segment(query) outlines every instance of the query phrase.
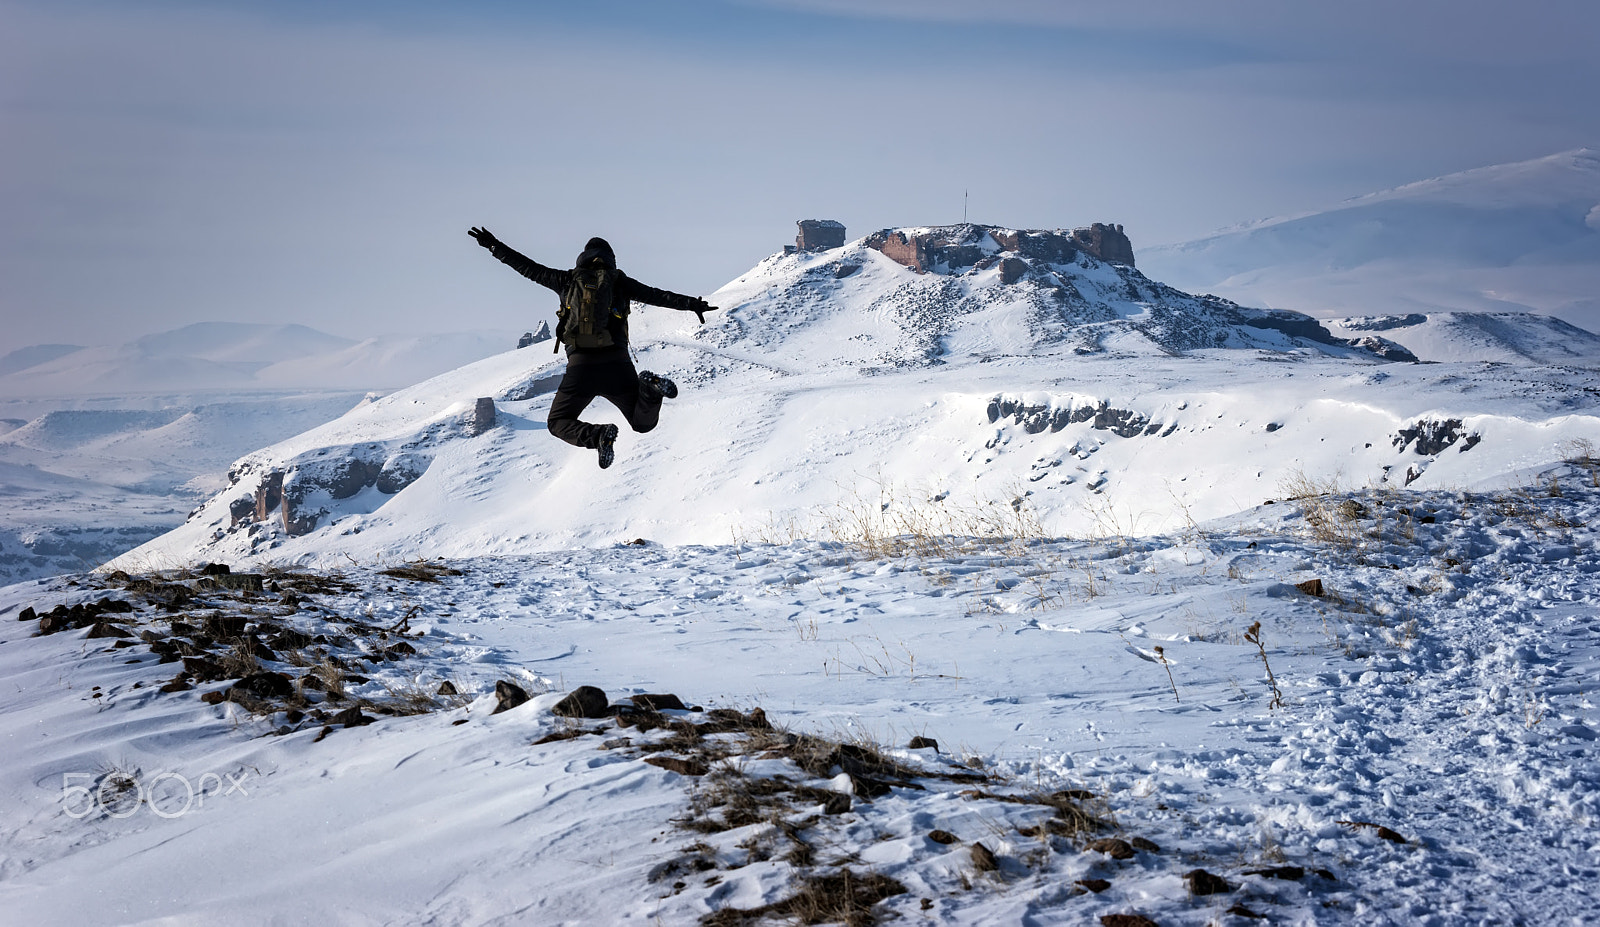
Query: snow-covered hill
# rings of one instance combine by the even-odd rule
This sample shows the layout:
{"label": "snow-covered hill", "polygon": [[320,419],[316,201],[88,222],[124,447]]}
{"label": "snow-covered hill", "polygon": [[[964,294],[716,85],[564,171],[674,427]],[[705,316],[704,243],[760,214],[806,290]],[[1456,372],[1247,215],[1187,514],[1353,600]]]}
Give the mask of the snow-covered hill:
{"label": "snow-covered hill", "polygon": [[0,400],[141,395],[154,393],[310,389],[365,390],[400,388],[516,345],[516,332],[463,332],[433,335],[387,334],[356,340],[334,336],[304,326],[214,322],[193,324],[177,330],[148,335],[124,345],[97,347],[45,345],[20,349],[0,358]]}
{"label": "snow-covered hill", "polygon": [[[562,364],[545,351],[505,351],[386,396],[238,460],[226,485],[179,527],[92,573],[0,589],[0,792],[0,910],[33,924],[353,922],[750,925],[821,909],[838,921],[973,924],[1470,924],[1592,920],[1600,722],[1587,683],[1599,669],[1600,373],[1580,367],[1409,362],[1381,335],[1354,345],[1306,317],[1188,296],[1049,233],[959,227],[886,231],[830,252],[775,255],[710,298],[724,309],[703,329],[687,314],[641,308],[634,320],[638,361],[683,385],[653,433],[623,436],[614,468],[549,437],[543,422]],[[58,455],[104,445],[115,430],[91,419],[22,425],[3,437]],[[590,685],[591,708],[555,714]]]}
{"label": "snow-covered hill", "polygon": [[1193,291],[1215,293],[1250,304],[1296,309],[1321,317],[1424,314],[1450,311],[1480,313],[1531,312],[1555,316],[1589,330],[1600,323],[1600,151],[1582,149],[1533,160],[1470,170],[1352,199],[1327,210],[1272,219],[1181,244],[1145,249],[1140,256],[1142,266],[1156,277]]}
{"label": "snow-covered hill", "polygon": [[[1058,261],[998,247],[1007,230],[960,227],[891,231],[905,241],[922,240],[930,272],[920,274],[870,245],[885,233],[827,252],[773,256],[711,297],[727,310],[702,329],[687,314],[641,309],[634,326],[639,366],[668,374],[685,388],[650,435],[623,434],[616,467],[599,472],[592,455],[549,438],[543,424],[562,363],[541,352],[506,352],[378,400],[312,431],[247,456],[232,469],[232,484],[205,504],[184,526],[116,561],[118,565],[264,558],[282,562],[517,553],[645,538],[673,544],[712,543],[792,524],[814,532],[852,506],[902,506],[907,515],[999,504],[1031,511],[1051,534],[1078,534],[1107,523],[1152,530],[1232,512],[1280,495],[1283,482],[1299,474],[1416,488],[1500,485],[1569,454],[1574,441],[1600,441],[1594,393],[1600,374],[1565,369],[1395,364],[1336,338],[1304,316],[1242,309],[1224,300],[1193,298],[1081,251]],[[495,400],[493,425],[476,417],[478,398]],[[601,403],[593,420],[621,421]]]}
{"label": "snow-covered hill", "polygon": [[1322,320],[1322,324],[1331,332],[1350,339],[1377,336],[1400,343],[1420,360],[1438,362],[1489,362],[1545,365],[1560,364],[1582,364],[1588,366],[1600,365],[1600,336],[1550,316],[1516,312],[1498,313],[1443,312],[1397,316],[1372,316]]}

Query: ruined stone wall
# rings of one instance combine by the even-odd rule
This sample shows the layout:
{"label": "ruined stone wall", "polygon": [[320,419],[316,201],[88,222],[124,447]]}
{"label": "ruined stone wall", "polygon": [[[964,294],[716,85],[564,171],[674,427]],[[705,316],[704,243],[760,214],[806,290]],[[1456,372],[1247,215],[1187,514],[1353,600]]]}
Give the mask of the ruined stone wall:
{"label": "ruined stone wall", "polygon": [[1121,225],[1094,223],[1090,227],[1077,229],[1072,232],[1072,239],[1086,252],[1104,261],[1135,266],[1133,248]]}
{"label": "ruined stone wall", "polygon": [[797,223],[799,230],[796,240],[796,248],[801,251],[820,251],[842,247],[845,242],[845,226],[835,220],[802,220]]}
{"label": "ruined stone wall", "polygon": [[[869,236],[864,243],[893,260],[920,273],[929,272],[942,264],[952,271],[974,266],[986,267],[992,258],[985,255],[985,236],[992,237],[1001,249],[1036,263],[1063,264],[1072,262],[1080,251],[1104,261],[1134,266],[1133,246],[1120,226],[1096,223],[1089,227],[1067,232],[1044,230],[1016,230],[971,224],[935,228],[913,234],[889,228]],[[1014,266],[1006,272],[1009,283],[1021,275]]]}

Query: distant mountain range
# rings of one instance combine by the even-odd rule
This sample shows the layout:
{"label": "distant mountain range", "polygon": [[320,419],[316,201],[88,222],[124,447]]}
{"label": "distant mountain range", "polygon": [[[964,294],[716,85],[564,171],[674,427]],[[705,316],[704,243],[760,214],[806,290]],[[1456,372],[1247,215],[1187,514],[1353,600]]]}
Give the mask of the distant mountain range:
{"label": "distant mountain range", "polygon": [[1600,150],[1580,149],[1533,160],[1469,170],[1355,198],[1325,210],[1266,220],[1183,243],[1140,250],[1140,266],[1152,276],[1193,292],[1214,293],[1246,304],[1304,311],[1320,318],[1469,312],[1474,313],[1534,312],[1552,315],[1585,329],[1600,329]]}
{"label": "distant mountain range", "polygon": [[335,336],[301,325],[275,325],[211,321],[146,336],[124,345],[96,347],[68,345],[29,346],[0,357],[0,399],[142,394],[161,392],[199,393],[209,391],[304,389],[370,390],[399,388],[515,346],[519,332],[466,332],[430,335],[391,334],[356,340]]}

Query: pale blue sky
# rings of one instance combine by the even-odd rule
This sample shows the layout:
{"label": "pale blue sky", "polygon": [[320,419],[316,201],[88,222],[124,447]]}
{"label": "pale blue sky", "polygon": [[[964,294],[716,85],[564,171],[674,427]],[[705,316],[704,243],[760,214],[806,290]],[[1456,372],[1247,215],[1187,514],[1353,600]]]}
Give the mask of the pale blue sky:
{"label": "pale blue sky", "polygon": [[590,234],[610,238],[625,269],[654,286],[705,294],[792,239],[797,218],[839,218],[855,237],[880,227],[957,221],[968,189],[973,220],[1033,228],[1121,221],[1137,247],[1191,238],[1227,224],[1323,206],[1360,193],[1457,170],[1600,143],[1599,5],[1588,0],[1303,3],[1284,0],[1149,0],[1142,2],[907,0],[598,0],[594,2],[104,2],[0,0],[0,353],[37,342],[108,343],[203,319],[300,322],[336,333],[533,326],[552,310],[549,296],[488,259],[464,233],[478,223],[545,263],[567,264]]}

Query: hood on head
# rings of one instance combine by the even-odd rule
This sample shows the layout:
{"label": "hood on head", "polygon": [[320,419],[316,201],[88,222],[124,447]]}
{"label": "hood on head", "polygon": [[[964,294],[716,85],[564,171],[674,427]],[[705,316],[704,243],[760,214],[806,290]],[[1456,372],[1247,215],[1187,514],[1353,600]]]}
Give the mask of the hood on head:
{"label": "hood on head", "polygon": [[605,267],[612,270],[616,269],[616,259],[612,248],[605,239],[598,237],[593,237],[586,243],[584,251],[578,256],[575,266],[580,268],[590,266],[597,261]]}

